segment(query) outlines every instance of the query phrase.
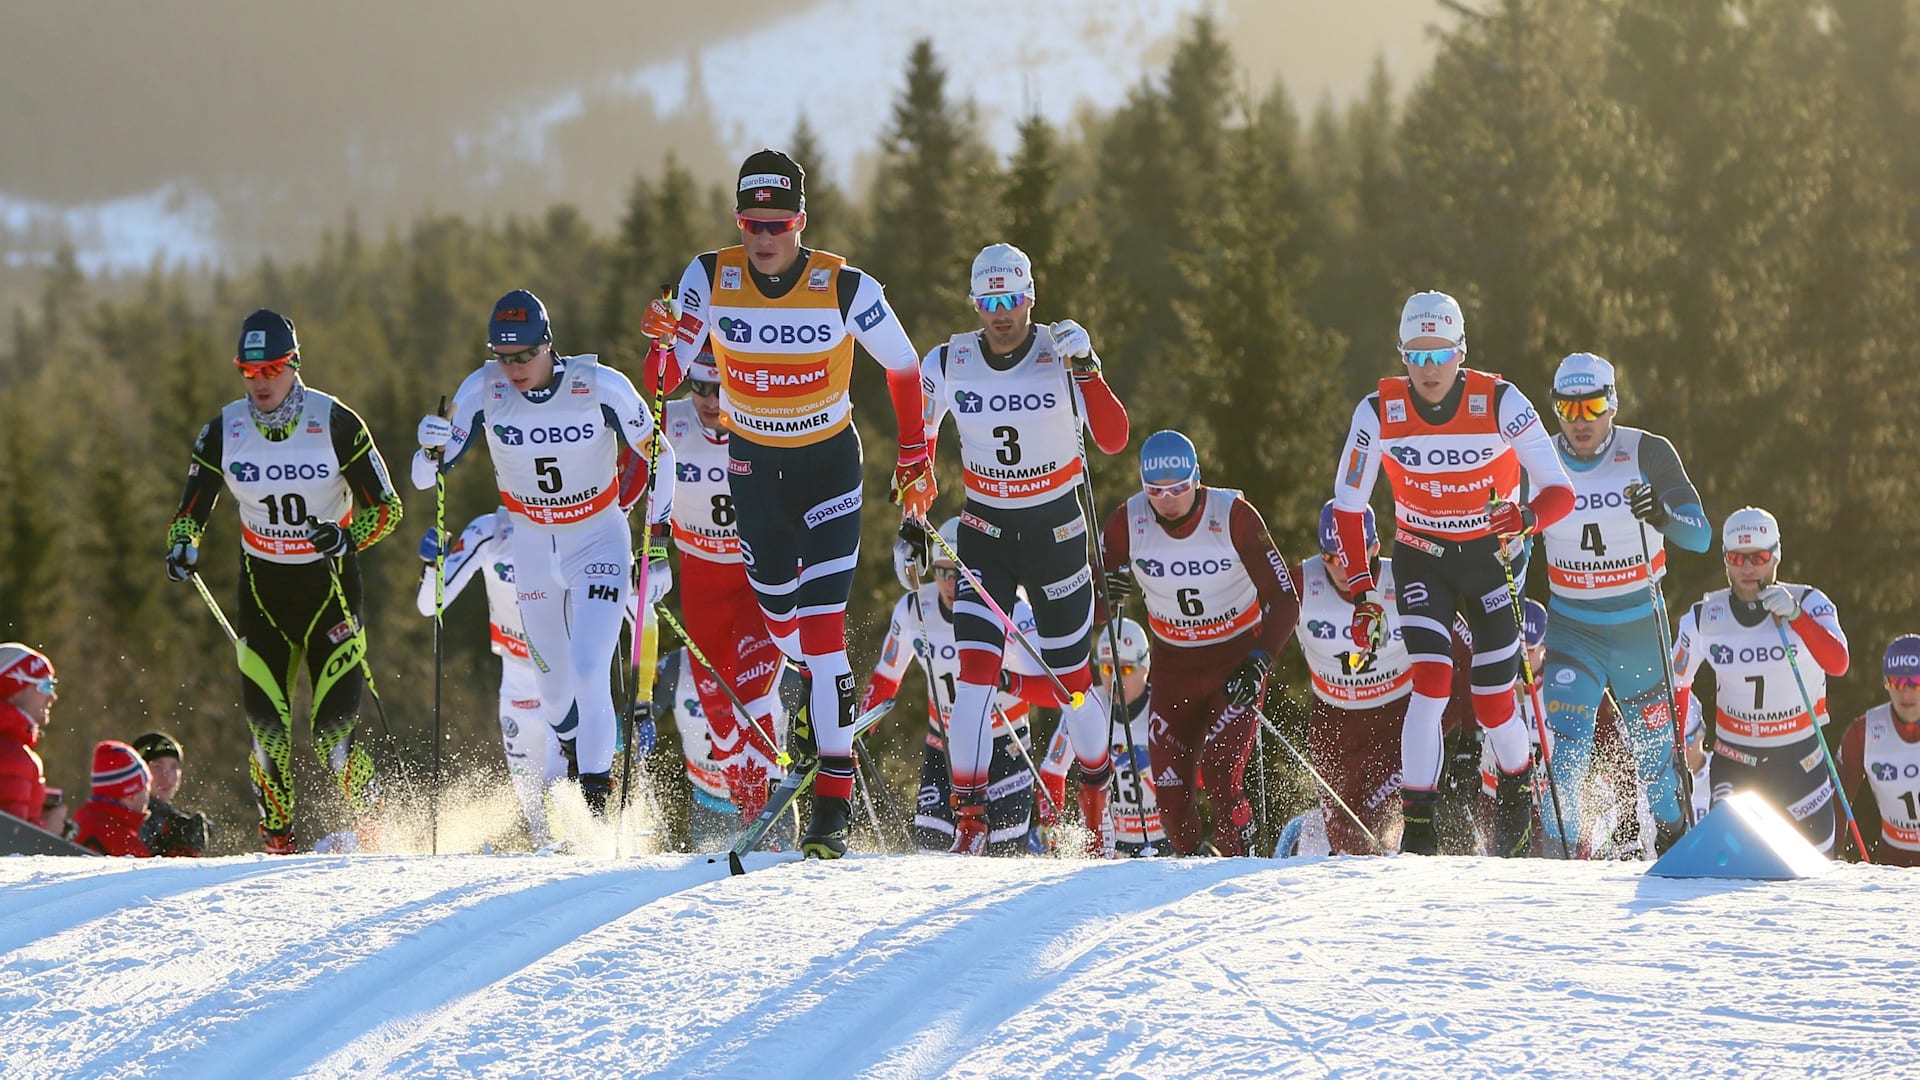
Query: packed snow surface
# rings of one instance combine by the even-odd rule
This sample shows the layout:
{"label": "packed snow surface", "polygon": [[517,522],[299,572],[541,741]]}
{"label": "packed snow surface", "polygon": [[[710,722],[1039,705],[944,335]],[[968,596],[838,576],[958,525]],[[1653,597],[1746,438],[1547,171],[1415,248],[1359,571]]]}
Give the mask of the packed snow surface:
{"label": "packed snow surface", "polygon": [[1441,858],[1144,861],[966,860],[950,857],[854,857],[832,865],[755,855],[742,878],[699,856],[612,859],[521,855],[248,857],[198,862],[0,858],[0,1076],[522,1076],[561,1077],[1070,1076],[1915,1075],[1920,1069],[1913,926],[1920,880],[1913,871],[1848,866],[1809,882],[1753,883],[1644,877],[1641,865]]}

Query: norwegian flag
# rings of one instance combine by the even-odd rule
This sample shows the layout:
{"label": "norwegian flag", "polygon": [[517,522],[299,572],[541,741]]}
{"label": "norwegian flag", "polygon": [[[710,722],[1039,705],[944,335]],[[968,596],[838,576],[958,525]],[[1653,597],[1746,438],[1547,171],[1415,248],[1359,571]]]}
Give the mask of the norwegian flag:
{"label": "norwegian flag", "polygon": [[1005,280],[1003,276],[989,276],[989,289],[995,291],[1003,291],[1005,288]]}
{"label": "norwegian flag", "polygon": [[1437,324],[1433,322],[1421,322],[1421,329],[1422,333],[1429,334],[1437,333]]}
{"label": "norwegian flag", "polygon": [[771,191],[767,189],[762,189],[754,191],[754,200],[760,202],[770,202],[773,196]]}

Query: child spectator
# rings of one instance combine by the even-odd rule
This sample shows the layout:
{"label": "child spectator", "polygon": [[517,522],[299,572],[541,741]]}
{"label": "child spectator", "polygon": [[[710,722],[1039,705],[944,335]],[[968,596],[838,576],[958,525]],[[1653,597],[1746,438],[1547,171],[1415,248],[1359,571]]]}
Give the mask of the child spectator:
{"label": "child spectator", "polygon": [[40,827],[46,791],[43,763],[33,748],[37,744],[41,728],[47,723],[52,702],[56,700],[54,668],[44,654],[19,642],[0,643],[0,811]]}
{"label": "child spectator", "polygon": [[92,798],[73,815],[77,828],[76,842],[102,854],[116,856],[151,857],[152,853],[141,840],[137,831],[147,818],[150,783],[147,767],[130,745],[115,739],[97,743],[92,760]]}
{"label": "child spectator", "polygon": [[196,857],[204,854],[210,842],[211,823],[204,813],[187,813],[172,805],[182,780],[183,755],[177,740],[164,732],[149,732],[136,737],[131,745],[147,765],[151,777],[147,820],[140,828],[141,840],[155,856]]}

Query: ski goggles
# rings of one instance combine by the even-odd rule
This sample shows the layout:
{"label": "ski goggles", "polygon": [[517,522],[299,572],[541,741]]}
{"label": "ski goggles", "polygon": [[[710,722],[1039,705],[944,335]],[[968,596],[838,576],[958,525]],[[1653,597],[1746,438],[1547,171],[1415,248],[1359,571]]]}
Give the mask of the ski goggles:
{"label": "ski goggles", "polygon": [[689,380],[689,388],[692,395],[702,397],[714,397],[720,392],[720,384],[714,381],[694,380]]}
{"label": "ski goggles", "polygon": [[297,354],[290,354],[271,361],[247,361],[236,358],[234,362],[245,379],[270,379],[279,376],[295,361]]}
{"label": "ski goggles", "polygon": [[1411,350],[1401,347],[1399,351],[1405,363],[1411,366],[1442,366],[1453,362],[1464,355],[1464,349],[1458,346],[1438,349],[1423,349]]}
{"label": "ski goggles", "polygon": [[1031,301],[1030,294],[1023,293],[999,293],[973,297],[976,308],[983,313],[1018,310]]}
{"label": "ski goggles", "polygon": [[1764,567],[1772,564],[1777,556],[1777,549],[1762,549],[1749,551],[1726,551],[1724,557],[1726,565],[1733,567],[1741,566]]}
{"label": "ski goggles", "polygon": [[49,697],[56,696],[57,678],[50,675],[24,681],[25,686],[36,690],[40,693]]}
{"label": "ski goggles", "polygon": [[958,568],[950,564],[934,564],[930,571],[932,577],[937,580],[950,580],[957,581],[960,576]]}
{"label": "ski goggles", "polygon": [[[1118,671],[1121,677],[1129,677],[1145,669],[1142,665],[1127,663],[1118,666]],[[1104,677],[1111,677],[1116,670],[1114,664],[1102,663],[1097,666]]]}
{"label": "ski goggles", "polygon": [[541,343],[514,353],[502,353],[496,350],[490,350],[491,358],[495,361],[506,366],[516,366],[531,362],[546,344]]}
{"label": "ski goggles", "polygon": [[1164,484],[1143,483],[1143,491],[1151,498],[1170,498],[1182,496],[1196,488],[1198,481],[1193,479],[1188,479]]}
{"label": "ski goggles", "polygon": [[781,218],[768,219],[748,217],[736,211],[736,220],[740,229],[751,234],[758,235],[777,236],[804,227],[805,213],[798,213]]}
{"label": "ski goggles", "polygon": [[1596,420],[1608,414],[1609,410],[1608,403],[1605,395],[1572,399],[1554,398],[1554,410],[1561,419],[1568,422],[1591,421]]}
{"label": "ski goggles", "polygon": [[1920,690],[1920,676],[1893,676],[1885,679],[1885,685],[1888,690]]}

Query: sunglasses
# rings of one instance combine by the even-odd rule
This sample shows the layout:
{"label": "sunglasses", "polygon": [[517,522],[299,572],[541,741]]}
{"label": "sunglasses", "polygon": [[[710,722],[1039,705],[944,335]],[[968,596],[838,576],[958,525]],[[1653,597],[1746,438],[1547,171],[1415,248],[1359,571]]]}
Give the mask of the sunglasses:
{"label": "sunglasses", "polygon": [[293,361],[295,354],[290,354],[275,360],[260,362],[246,361],[236,358],[234,362],[246,379],[269,379],[277,377],[285,371]]}
{"label": "sunglasses", "polygon": [[50,676],[44,676],[27,682],[26,686],[34,689],[46,696],[56,696],[57,678]]}
{"label": "sunglasses", "polygon": [[1398,350],[1404,361],[1411,366],[1445,365],[1454,361],[1464,354],[1464,349],[1457,346],[1445,348],[1409,350],[1403,347]]}
{"label": "sunglasses", "polygon": [[502,353],[496,350],[490,350],[491,358],[495,361],[505,366],[517,366],[531,362],[546,345],[541,343],[514,353]]}
{"label": "sunglasses", "polygon": [[[1144,666],[1133,664],[1120,664],[1118,670],[1121,677],[1129,677],[1142,670]],[[1103,663],[1098,666],[1102,676],[1111,676],[1116,668],[1111,664]]]}
{"label": "sunglasses", "polygon": [[1897,676],[1886,678],[1885,683],[1888,690],[1920,690],[1920,676]]}
{"label": "sunglasses", "polygon": [[1603,396],[1574,399],[1554,399],[1554,409],[1562,420],[1570,422],[1596,420],[1606,415],[1609,411],[1607,399]]}
{"label": "sunglasses", "polygon": [[1727,566],[1743,566],[1764,567],[1774,563],[1777,553],[1773,548],[1751,551],[1727,551],[1724,557]]}
{"label": "sunglasses", "polygon": [[960,576],[958,568],[950,565],[936,565],[931,568],[931,576],[937,580],[958,580]]}
{"label": "sunglasses", "polygon": [[751,234],[760,235],[777,236],[804,227],[805,213],[797,213],[784,218],[768,219],[752,218],[736,212],[736,221],[741,229]]}
{"label": "sunglasses", "polygon": [[1159,484],[1143,483],[1143,490],[1151,498],[1155,497],[1170,498],[1184,495],[1193,490],[1197,482],[1193,480],[1185,480],[1167,484]]}
{"label": "sunglasses", "polygon": [[709,397],[716,396],[720,391],[720,384],[716,382],[689,380],[689,387],[692,395],[702,397]]}
{"label": "sunglasses", "polygon": [[999,293],[975,297],[974,302],[978,310],[983,313],[1018,310],[1030,302],[1031,297],[1025,293]]}

